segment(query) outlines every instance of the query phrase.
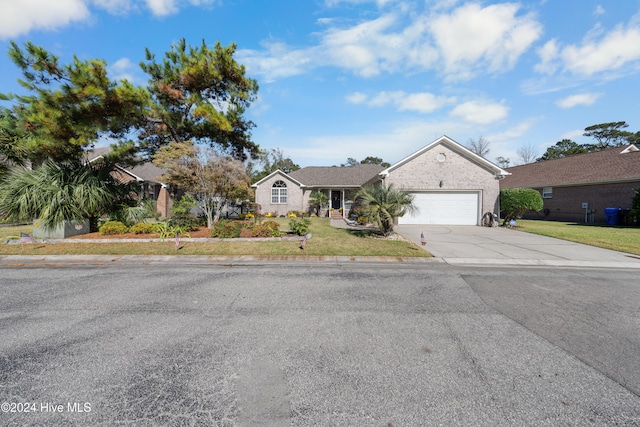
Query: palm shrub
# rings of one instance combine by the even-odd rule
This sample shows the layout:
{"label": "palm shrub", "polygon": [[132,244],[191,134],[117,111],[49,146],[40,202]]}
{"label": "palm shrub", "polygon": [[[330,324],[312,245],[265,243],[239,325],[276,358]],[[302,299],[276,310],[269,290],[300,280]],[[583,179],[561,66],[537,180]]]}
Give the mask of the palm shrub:
{"label": "palm shrub", "polygon": [[355,196],[363,210],[364,215],[371,221],[377,224],[381,233],[385,236],[392,235],[395,220],[399,217],[401,217],[408,213],[413,213],[417,211],[417,207],[413,203],[413,196],[403,191],[397,190],[392,184],[387,187],[383,186],[364,186],[357,192]]}
{"label": "palm shrub", "polygon": [[110,164],[86,165],[79,162],[58,163],[47,161],[32,170],[23,167],[14,169],[5,176],[0,183],[0,212],[4,212],[10,220],[19,221],[38,219],[44,229],[52,229],[65,220],[81,220],[88,217],[94,224],[100,216],[117,211],[125,207],[135,205],[135,194],[133,186],[120,184],[110,173],[112,169]]}
{"label": "palm shrub", "polygon": [[324,206],[326,206],[329,201],[329,197],[324,193],[320,191],[316,191],[310,195],[309,200],[310,206],[315,210],[317,215],[320,216],[320,209]]}

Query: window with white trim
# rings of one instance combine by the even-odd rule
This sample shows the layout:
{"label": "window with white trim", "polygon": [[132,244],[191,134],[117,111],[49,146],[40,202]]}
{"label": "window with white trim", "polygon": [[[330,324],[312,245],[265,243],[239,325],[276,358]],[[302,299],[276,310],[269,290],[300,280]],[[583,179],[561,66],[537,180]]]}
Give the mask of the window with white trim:
{"label": "window with white trim", "polygon": [[287,204],[287,187],[285,182],[281,180],[277,180],[272,186],[271,204]]}
{"label": "window with white trim", "polygon": [[546,199],[549,199],[553,197],[553,191],[552,187],[544,187],[542,191],[542,197]]}

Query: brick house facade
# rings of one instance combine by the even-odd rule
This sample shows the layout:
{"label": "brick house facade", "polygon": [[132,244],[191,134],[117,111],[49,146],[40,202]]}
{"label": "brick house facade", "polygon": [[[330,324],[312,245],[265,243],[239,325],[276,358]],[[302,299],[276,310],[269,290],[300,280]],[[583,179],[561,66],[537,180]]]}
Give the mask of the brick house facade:
{"label": "brick house facade", "polygon": [[283,215],[290,211],[310,211],[309,196],[316,191],[324,192],[329,199],[327,211],[340,211],[342,217],[347,217],[355,194],[363,185],[391,185],[412,195],[419,212],[399,218],[399,223],[416,224],[480,225],[484,213],[498,214],[499,180],[509,173],[471,151],[449,138],[444,136],[385,169],[377,165],[359,165],[351,167],[308,167],[286,174],[281,171],[276,171],[252,185],[256,192],[256,203],[260,205],[262,213],[268,212]]}
{"label": "brick house facade", "polygon": [[562,221],[602,223],[606,222],[605,208],[614,208],[629,209],[635,190],[640,188],[640,150],[633,145],[628,145],[595,152],[576,155],[518,166],[506,169],[512,174],[499,183],[501,188],[533,188],[539,191],[543,197],[544,205],[542,211],[535,213],[527,213],[524,217],[528,219],[541,219]]}

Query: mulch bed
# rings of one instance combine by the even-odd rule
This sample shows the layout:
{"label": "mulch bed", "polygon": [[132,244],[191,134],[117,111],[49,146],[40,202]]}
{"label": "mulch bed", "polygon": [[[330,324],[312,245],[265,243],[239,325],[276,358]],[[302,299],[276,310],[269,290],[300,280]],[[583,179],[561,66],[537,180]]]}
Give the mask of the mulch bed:
{"label": "mulch bed", "polygon": [[[85,234],[73,236],[72,239],[142,239],[159,238],[159,234],[138,234],[130,233],[110,235],[103,235],[98,232],[94,232]],[[211,230],[206,227],[200,227],[198,230],[189,232],[189,236],[192,238],[211,238]],[[180,237],[186,237],[185,235]],[[173,236],[169,237],[172,238]]]}

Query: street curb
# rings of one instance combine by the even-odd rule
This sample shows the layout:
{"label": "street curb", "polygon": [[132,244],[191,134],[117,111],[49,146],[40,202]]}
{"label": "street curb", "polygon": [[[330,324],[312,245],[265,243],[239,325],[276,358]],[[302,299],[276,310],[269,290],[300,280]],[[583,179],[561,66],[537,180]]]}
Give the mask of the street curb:
{"label": "street curb", "polygon": [[242,266],[280,265],[294,263],[312,265],[320,264],[331,265],[363,264],[428,266],[445,264],[458,267],[491,268],[532,267],[552,268],[557,267],[585,269],[629,269],[640,270],[640,262],[609,262],[558,260],[457,258],[423,257],[361,256],[310,256],[300,255],[278,256],[256,256],[252,255],[240,256],[173,255],[12,255],[1,255],[0,266],[7,267],[84,266],[134,266],[147,265]]}
{"label": "street curb", "polygon": [[76,265],[81,264],[104,265],[162,265],[170,263],[185,265],[255,265],[287,263],[295,262],[300,263],[344,264],[363,263],[389,264],[393,263],[412,264],[424,264],[443,263],[443,259],[430,257],[352,256],[308,256],[300,255],[278,256],[255,256],[251,255],[243,256],[170,255],[39,255],[5,255],[0,257],[0,265],[17,267],[47,265]]}

